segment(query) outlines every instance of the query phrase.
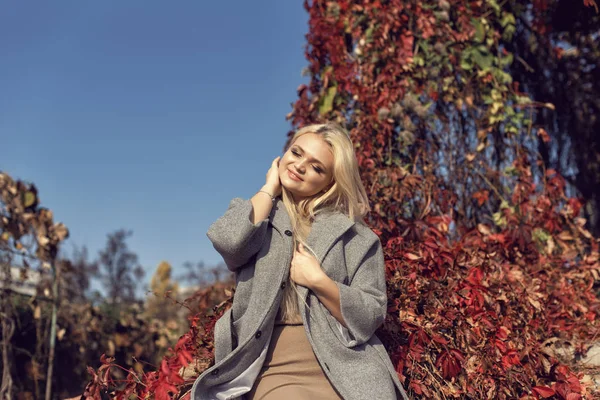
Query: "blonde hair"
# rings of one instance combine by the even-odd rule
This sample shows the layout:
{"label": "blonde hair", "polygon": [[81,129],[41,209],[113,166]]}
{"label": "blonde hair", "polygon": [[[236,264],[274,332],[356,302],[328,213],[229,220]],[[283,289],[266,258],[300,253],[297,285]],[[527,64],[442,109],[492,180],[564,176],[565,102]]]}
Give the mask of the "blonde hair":
{"label": "blonde hair", "polygon": [[[308,125],[298,130],[292,137],[286,150],[287,151],[299,137],[311,133],[320,136],[323,141],[328,144],[332,152],[334,161],[332,183],[325,192],[320,192],[313,196],[294,203],[292,195],[286,188],[282,186],[282,200],[290,218],[296,246],[300,243],[315,256],[314,252],[306,243],[310,227],[317,214],[329,212],[341,212],[356,222],[363,223],[363,218],[370,210],[367,194],[361,180],[353,144],[349,134],[343,127],[334,123]],[[282,311],[284,319],[297,316],[298,306],[296,294],[297,289],[291,281],[285,288]]]}

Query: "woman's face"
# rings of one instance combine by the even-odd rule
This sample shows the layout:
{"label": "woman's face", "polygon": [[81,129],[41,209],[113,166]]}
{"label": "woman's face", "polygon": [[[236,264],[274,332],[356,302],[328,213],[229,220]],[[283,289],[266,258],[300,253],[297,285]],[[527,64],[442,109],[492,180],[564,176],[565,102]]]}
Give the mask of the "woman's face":
{"label": "woman's face", "polygon": [[328,188],[332,182],[334,161],[333,154],[330,147],[319,135],[313,133],[309,133],[301,136],[294,142],[280,160],[279,165],[279,175],[282,186],[289,190],[293,196],[295,201],[299,201],[305,198],[310,197]]}

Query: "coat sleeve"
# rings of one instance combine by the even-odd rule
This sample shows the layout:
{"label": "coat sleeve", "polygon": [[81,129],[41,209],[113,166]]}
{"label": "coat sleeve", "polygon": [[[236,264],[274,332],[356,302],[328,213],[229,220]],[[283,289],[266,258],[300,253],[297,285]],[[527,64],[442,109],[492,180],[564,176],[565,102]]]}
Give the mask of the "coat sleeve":
{"label": "coat sleeve", "polygon": [[253,207],[251,201],[240,198],[232,199],[226,212],[212,224],[207,231],[207,235],[214,247],[222,256],[229,270],[234,271],[238,268],[246,264],[251,257],[258,252],[262,245],[264,240],[268,224],[268,218],[253,224],[250,219],[250,217]]}
{"label": "coat sleeve", "polygon": [[387,301],[384,258],[381,244],[378,238],[365,254],[349,284],[347,285],[336,281],[340,294],[340,302],[341,314],[348,328],[338,325],[346,346],[351,347],[362,344],[368,341],[380,325],[384,322],[387,310]]}

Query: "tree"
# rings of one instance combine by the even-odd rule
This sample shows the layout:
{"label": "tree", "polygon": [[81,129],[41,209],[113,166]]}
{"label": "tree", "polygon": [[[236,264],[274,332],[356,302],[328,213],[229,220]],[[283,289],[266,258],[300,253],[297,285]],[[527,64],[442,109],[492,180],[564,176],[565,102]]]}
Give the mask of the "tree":
{"label": "tree", "polygon": [[171,265],[167,261],[162,261],[158,266],[151,280],[150,287],[151,292],[146,302],[146,313],[154,318],[164,321],[171,319],[177,319],[177,313],[180,307],[173,302],[177,297],[179,287],[177,283],[173,281],[171,277],[172,271]]}
{"label": "tree", "polygon": [[508,51],[518,55],[518,62],[511,63],[510,74],[532,98],[542,103],[554,104],[553,109],[544,109],[535,114],[533,124],[542,134],[537,144],[545,166],[559,171],[585,200],[584,209],[592,231],[600,237],[600,134],[600,66],[600,43],[597,38],[600,33],[600,14],[592,12],[582,2],[561,0],[539,2],[534,18],[529,17],[528,4],[514,1],[507,2],[504,9],[515,15],[515,34],[511,40],[502,42]]}
{"label": "tree", "polygon": [[221,262],[214,266],[208,267],[203,260],[195,263],[188,261],[183,264],[185,271],[178,279],[179,281],[186,282],[186,288],[189,288],[198,290],[207,286],[213,283],[221,281],[228,273],[225,263]]}
{"label": "tree", "polygon": [[62,275],[62,282],[61,287],[63,291],[63,296],[73,302],[88,302],[90,295],[89,290],[92,279],[98,275],[98,265],[97,261],[89,261],[87,247],[74,247],[72,254],[68,256],[61,256],[58,261],[60,267],[64,272]]}
{"label": "tree", "polygon": [[99,268],[99,276],[104,285],[110,303],[114,304],[134,302],[136,298],[135,290],[138,282],[144,275],[144,270],[138,263],[138,256],[129,250],[126,240],[133,233],[130,231],[118,230],[107,235],[107,240],[105,248],[99,252],[98,266]]}
{"label": "tree", "polygon": [[[51,283],[48,293],[51,304],[51,318],[49,322],[49,332],[43,329],[40,319],[34,330],[38,341],[35,354],[30,354],[30,362],[40,368],[47,362],[45,399],[49,399],[52,391],[56,328],[56,320],[59,302],[59,286],[61,270],[56,260],[60,245],[69,235],[68,229],[61,223],[54,223],[52,211],[40,206],[36,185],[19,180],[14,180],[7,174],[0,171],[0,264],[2,279],[2,296],[0,296],[0,330],[2,342],[2,381],[0,387],[0,398],[12,399],[14,391],[12,369],[15,365],[13,355],[14,335],[17,325],[14,320],[18,320],[15,304],[19,297],[11,293],[11,269],[15,266],[21,267],[21,276],[25,278],[32,269],[38,272],[51,271]],[[36,397],[41,397],[40,393],[41,389],[36,381]],[[37,300],[32,302],[36,310],[40,310]],[[49,337],[48,349],[45,347],[46,337]]]}

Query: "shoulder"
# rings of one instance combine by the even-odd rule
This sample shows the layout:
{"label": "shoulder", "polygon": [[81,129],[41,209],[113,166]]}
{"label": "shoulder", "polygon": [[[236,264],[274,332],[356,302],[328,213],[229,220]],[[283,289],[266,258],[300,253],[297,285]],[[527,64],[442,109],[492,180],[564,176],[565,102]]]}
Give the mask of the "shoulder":
{"label": "shoulder", "polygon": [[331,213],[324,213],[319,217],[316,218],[325,223],[331,227],[339,226],[344,228],[346,236],[350,236],[350,238],[356,237],[357,241],[370,247],[375,243],[380,241],[378,235],[362,220],[354,220],[345,214],[340,212],[333,212]]}
{"label": "shoulder", "polygon": [[374,244],[379,243],[380,245],[380,240],[376,233],[367,225],[361,221],[356,221],[352,227],[353,233],[357,236],[361,243],[363,243],[369,247],[373,246]]}

